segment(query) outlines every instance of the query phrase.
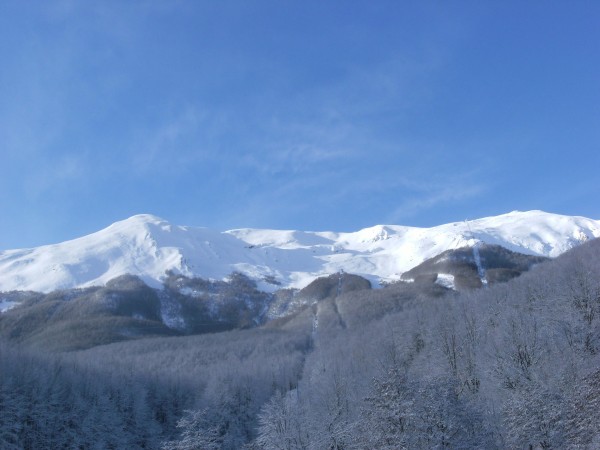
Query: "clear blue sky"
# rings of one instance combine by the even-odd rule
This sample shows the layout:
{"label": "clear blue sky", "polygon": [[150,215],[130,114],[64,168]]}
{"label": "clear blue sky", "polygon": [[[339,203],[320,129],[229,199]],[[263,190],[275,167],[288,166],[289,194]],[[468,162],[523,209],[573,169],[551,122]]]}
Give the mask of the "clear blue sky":
{"label": "clear blue sky", "polygon": [[247,227],[350,231],[381,223],[427,226],[519,210],[537,209],[600,219],[600,2],[594,1],[284,1],[42,1],[0,0],[0,249],[34,246],[84,235],[137,213],[153,213],[174,223],[225,229]]}

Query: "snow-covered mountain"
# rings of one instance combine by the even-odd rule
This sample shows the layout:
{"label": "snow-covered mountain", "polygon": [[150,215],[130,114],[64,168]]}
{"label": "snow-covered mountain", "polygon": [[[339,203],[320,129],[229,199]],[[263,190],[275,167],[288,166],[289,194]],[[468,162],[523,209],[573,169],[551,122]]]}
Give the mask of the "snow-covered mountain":
{"label": "snow-covered mountain", "polygon": [[239,271],[258,281],[260,289],[272,291],[281,287],[304,287],[315,278],[342,270],[362,276],[375,283],[399,279],[402,273],[447,250],[470,246],[480,242],[499,245],[516,252],[533,255],[554,257],[587,240],[600,236],[600,221],[580,217],[564,216],[537,211],[521,212],[515,211],[504,215],[425,228],[390,225],[378,225],[353,232],[309,232],[286,230],[237,229],[223,232],[199,227],[177,226],[153,215],[137,215],[114,224],[98,232],[66,242],[29,249],[0,251],[0,291],[19,290],[51,291],[57,289],[102,285],[111,279],[124,274],[138,275],[151,286],[159,286],[167,271],[206,278],[223,279],[234,271]]}

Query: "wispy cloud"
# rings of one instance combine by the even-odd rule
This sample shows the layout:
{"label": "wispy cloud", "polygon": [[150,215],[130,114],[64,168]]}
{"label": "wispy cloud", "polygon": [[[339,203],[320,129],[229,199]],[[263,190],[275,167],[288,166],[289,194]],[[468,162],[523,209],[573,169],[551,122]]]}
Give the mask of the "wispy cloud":
{"label": "wispy cloud", "polygon": [[191,165],[207,160],[214,155],[214,151],[209,117],[194,108],[186,108],[185,110],[169,117],[164,118],[162,123],[153,128],[141,128],[135,132],[131,143],[127,144],[128,164],[133,173],[142,176],[154,173],[177,173]]}
{"label": "wispy cloud", "polygon": [[409,196],[400,202],[388,217],[387,223],[402,223],[418,215],[440,206],[442,203],[446,206],[454,204],[482,196],[486,191],[486,187],[482,185],[454,185],[450,185],[434,189],[428,192]]}
{"label": "wispy cloud", "polygon": [[45,197],[51,192],[58,190],[66,190],[79,189],[86,184],[92,175],[89,157],[84,153],[80,154],[74,153],[59,155],[54,158],[48,158],[44,156],[40,156],[35,162],[31,170],[25,172],[24,176],[25,184],[24,182],[25,189],[30,198],[37,199]]}

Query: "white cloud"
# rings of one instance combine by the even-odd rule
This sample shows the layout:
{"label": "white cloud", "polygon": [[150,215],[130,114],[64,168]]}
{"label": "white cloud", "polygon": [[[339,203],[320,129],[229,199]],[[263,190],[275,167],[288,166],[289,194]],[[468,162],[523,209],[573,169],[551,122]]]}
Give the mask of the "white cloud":
{"label": "white cloud", "polygon": [[161,124],[153,129],[145,128],[139,130],[135,133],[131,143],[127,145],[128,163],[133,173],[141,176],[153,173],[176,173],[201,163],[206,164],[218,158],[218,140],[215,135],[221,127],[218,117],[210,117],[194,108],[187,108],[182,111],[163,120]]}
{"label": "white cloud", "polygon": [[422,213],[437,207],[441,204],[447,203],[451,204],[474,198],[481,196],[485,193],[486,189],[483,185],[450,185],[443,187],[435,188],[428,192],[411,196],[400,203],[387,218],[387,223],[401,223]]}
{"label": "white cloud", "polygon": [[51,158],[44,155],[32,162],[31,170],[26,172],[26,178],[25,189],[29,196],[36,198],[43,197],[50,191],[57,189],[63,189],[69,187],[79,186],[87,181],[91,176],[89,157],[84,153],[80,154],[70,153]]}

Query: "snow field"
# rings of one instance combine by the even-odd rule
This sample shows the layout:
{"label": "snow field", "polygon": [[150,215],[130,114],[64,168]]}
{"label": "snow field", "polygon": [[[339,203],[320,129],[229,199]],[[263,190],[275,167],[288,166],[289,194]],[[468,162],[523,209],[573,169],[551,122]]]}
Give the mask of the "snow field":
{"label": "snow field", "polygon": [[[291,230],[237,229],[223,232],[199,227],[175,226],[160,218],[150,215],[136,215],[90,235],[62,243],[34,248],[0,252],[0,291],[27,290],[47,292],[57,289],[102,285],[111,279],[124,274],[138,275],[151,286],[159,287],[167,269],[186,275],[221,280],[234,271],[239,271],[258,281],[260,288],[269,291],[284,287],[302,288],[318,277],[342,271],[363,276],[377,286],[379,282],[397,280],[406,271],[446,250],[483,243],[500,245],[513,251],[540,256],[555,257],[587,240],[600,236],[600,221],[580,217],[564,216],[537,211],[520,212],[516,211],[504,215],[425,228],[390,225],[378,225],[353,232],[310,232]],[[264,282],[266,277],[276,280],[280,285]]]}

